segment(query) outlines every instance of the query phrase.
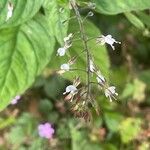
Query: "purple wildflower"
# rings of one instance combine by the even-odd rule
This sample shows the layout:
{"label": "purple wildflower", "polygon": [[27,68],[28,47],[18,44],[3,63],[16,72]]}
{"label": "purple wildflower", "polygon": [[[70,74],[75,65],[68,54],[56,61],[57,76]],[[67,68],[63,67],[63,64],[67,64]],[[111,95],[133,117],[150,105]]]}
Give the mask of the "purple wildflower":
{"label": "purple wildflower", "polygon": [[54,133],[54,129],[52,127],[50,123],[44,123],[46,124],[41,124],[38,126],[38,130],[39,136],[44,138],[51,139]]}
{"label": "purple wildflower", "polygon": [[22,97],[18,95],[18,96],[15,97],[11,102],[12,106],[13,105],[17,104],[18,100]]}

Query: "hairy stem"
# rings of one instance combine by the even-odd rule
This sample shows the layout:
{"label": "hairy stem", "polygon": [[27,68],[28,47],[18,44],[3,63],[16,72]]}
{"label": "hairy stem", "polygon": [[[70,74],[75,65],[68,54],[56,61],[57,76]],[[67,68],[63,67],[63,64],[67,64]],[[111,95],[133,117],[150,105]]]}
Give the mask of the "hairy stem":
{"label": "hairy stem", "polygon": [[86,82],[87,86],[87,98],[89,98],[90,94],[90,54],[87,42],[88,42],[88,39],[86,35],[84,27],[82,18],[81,17],[80,13],[76,4],[76,0],[70,0],[71,5],[74,11],[78,21],[80,32],[81,39],[83,42],[84,49],[86,52],[87,69],[87,84]]}

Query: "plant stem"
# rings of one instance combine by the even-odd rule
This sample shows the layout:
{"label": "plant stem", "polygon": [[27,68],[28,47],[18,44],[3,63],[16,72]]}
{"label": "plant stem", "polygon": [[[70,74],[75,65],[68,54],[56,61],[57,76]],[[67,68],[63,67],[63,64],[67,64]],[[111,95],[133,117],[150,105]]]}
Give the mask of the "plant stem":
{"label": "plant stem", "polygon": [[84,49],[86,52],[87,69],[87,84],[86,82],[87,86],[87,98],[89,98],[90,94],[90,54],[87,42],[88,42],[88,39],[86,35],[83,23],[83,21],[77,6],[76,4],[76,0],[70,0],[71,5],[74,11],[77,18],[79,24],[80,34],[81,38],[83,42]]}

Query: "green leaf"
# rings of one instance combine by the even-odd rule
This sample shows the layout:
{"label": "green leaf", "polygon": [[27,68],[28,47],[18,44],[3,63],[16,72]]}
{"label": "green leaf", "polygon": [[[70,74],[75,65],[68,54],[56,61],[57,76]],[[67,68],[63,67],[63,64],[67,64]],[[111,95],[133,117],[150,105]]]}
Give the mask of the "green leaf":
{"label": "green leaf", "polygon": [[62,94],[66,86],[66,82],[61,76],[55,75],[56,76],[52,76],[48,78],[47,79],[47,80],[44,86],[44,90],[47,95],[48,96],[53,99],[55,100],[59,98],[61,92]]}
{"label": "green leaf", "polygon": [[132,118],[128,118],[124,120],[120,123],[119,130],[121,137],[123,143],[127,143],[136,138],[138,135],[140,131],[141,127],[140,128],[141,124],[141,120],[137,118],[138,119]]}
{"label": "green leaf", "polygon": [[14,122],[15,124],[15,120],[16,121],[14,117],[11,116],[5,119],[1,118],[0,119],[0,128],[1,130],[13,124]]}
{"label": "green leaf", "polygon": [[118,131],[120,122],[123,120],[123,116],[121,114],[117,113],[110,112],[106,112],[104,115],[106,124],[109,130],[113,132],[114,132]]}
{"label": "green leaf", "polygon": [[48,99],[42,99],[39,103],[39,111],[45,115],[46,117],[47,113],[48,115],[51,110],[52,110],[53,106],[52,102]]}
{"label": "green leaf", "polygon": [[[102,73],[107,79],[108,77],[109,61],[109,60],[106,48],[103,46],[96,44],[96,40],[95,39],[88,42],[88,45],[90,52],[92,55],[94,59],[95,64],[98,66]],[[73,69],[79,69],[86,70],[86,54],[84,53],[83,52],[84,49],[83,44],[81,40],[76,40],[78,41],[74,41],[72,46],[67,52],[70,57],[77,56],[77,60],[76,61],[71,67]],[[96,37],[100,35],[102,35],[101,34],[99,30],[94,24],[89,21],[85,21],[84,26],[86,31],[86,35],[90,38]],[[73,71],[66,72],[62,75],[65,77],[72,80],[75,76],[79,76],[81,77],[81,81],[86,81],[86,72],[84,72],[80,70],[77,70]],[[59,69],[61,64],[66,63],[67,63],[69,59],[67,55],[63,57],[56,56],[56,52],[54,52],[53,57],[52,61],[51,59],[51,64],[55,61],[56,57],[57,59],[57,63],[55,63],[53,67],[58,69]],[[69,32],[72,33],[77,33],[79,29],[79,27],[77,21],[72,21],[70,24],[69,28]],[[79,37],[81,36],[77,35],[74,40],[77,39],[81,38]],[[51,65],[50,66],[52,67]]]}
{"label": "green leaf", "polygon": [[120,95],[121,99],[123,99],[127,98],[133,95],[134,91],[134,84],[132,83],[128,83],[126,84],[121,96]]}
{"label": "green leaf", "polygon": [[134,88],[133,99],[140,103],[141,102],[143,102],[146,96],[145,93],[146,88],[146,84],[142,81],[137,78],[135,78],[134,81]]}
{"label": "green leaf", "polygon": [[145,27],[142,21],[135,15],[132,13],[128,12],[126,13],[125,14],[126,18],[137,28],[143,30]]}
{"label": "green leaf", "polygon": [[52,50],[53,52],[54,43],[54,39],[49,35],[50,30],[48,27],[47,22],[43,16],[36,16],[34,19],[22,25],[15,28],[10,28],[6,30],[0,30],[0,50],[2,55],[0,55],[0,107],[0,111],[8,105],[12,98],[19,94],[22,94],[33,82],[36,76],[38,75],[48,62],[51,56]]}
{"label": "green leaf", "polygon": [[97,150],[102,150],[100,144],[96,143],[92,143],[89,139],[88,140],[87,133],[81,130],[80,131],[75,128],[77,127],[74,127],[74,126],[70,124],[70,131],[72,143],[71,142],[72,146],[72,150],[92,150],[90,149]]}
{"label": "green leaf", "polygon": [[149,86],[147,86],[149,89],[150,85],[150,70],[143,70],[145,71],[141,71],[139,74],[139,79],[141,80]]}
{"label": "green leaf", "polygon": [[125,99],[128,98],[138,101],[136,102],[140,102],[144,101],[145,97],[145,95],[146,83],[145,83],[137,78],[136,77],[133,81],[133,83],[130,83],[130,82],[126,84],[122,94],[121,97],[121,99]]}
{"label": "green leaf", "polygon": [[126,12],[141,10],[148,9],[150,8],[150,2],[147,0],[136,0],[136,2],[132,0],[112,0],[114,1],[110,0],[94,0],[92,1],[96,3],[96,10],[101,13],[106,14],[112,15],[121,13]]}
{"label": "green leaf", "polygon": [[70,15],[70,10],[68,6],[68,2],[67,1],[61,2],[58,1],[60,0],[50,0],[44,5],[46,14],[49,20],[49,23],[53,30],[53,33],[57,40],[61,45],[63,45],[63,41],[64,37],[66,37],[68,29],[68,22],[70,21],[66,21],[69,19]]}
{"label": "green leaf", "polygon": [[[1,0],[0,3],[0,28],[4,28],[9,27],[16,26],[25,22],[33,17],[39,10],[45,0],[10,0],[12,1],[8,0]],[[13,14],[11,18],[7,21],[6,20],[8,10],[8,6],[9,2],[11,2],[13,6]]]}
{"label": "green leaf", "polygon": [[139,17],[143,22],[146,26],[150,28],[150,16],[147,14],[143,12],[137,12],[137,14]]}
{"label": "green leaf", "polygon": [[10,132],[7,138],[8,141],[12,144],[16,145],[20,145],[25,139],[25,134],[21,126],[15,126],[17,127],[13,127]]}

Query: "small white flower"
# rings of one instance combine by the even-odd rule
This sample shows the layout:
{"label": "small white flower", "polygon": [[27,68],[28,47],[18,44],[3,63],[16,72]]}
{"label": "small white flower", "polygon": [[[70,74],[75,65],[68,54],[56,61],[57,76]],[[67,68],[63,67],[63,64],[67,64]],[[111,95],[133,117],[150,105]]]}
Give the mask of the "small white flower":
{"label": "small white flower", "polygon": [[112,45],[115,43],[117,43],[121,44],[121,42],[115,40],[111,35],[108,35],[106,36],[103,35],[97,38],[97,43],[101,43],[99,44],[104,45],[105,43],[109,44],[112,48],[114,51],[115,49],[116,48]]}
{"label": "small white flower", "polygon": [[90,71],[93,72],[96,70],[94,64],[92,60],[90,60]]}
{"label": "small white flower", "polygon": [[66,87],[66,91],[63,93],[64,95],[68,93],[69,94],[75,95],[77,93],[77,89],[76,86],[72,85],[70,85]]}
{"label": "small white flower", "polygon": [[66,52],[66,48],[62,48],[64,47],[60,48],[57,50],[57,55],[62,56],[64,56]]}
{"label": "small white flower", "polygon": [[70,67],[70,65],[68,64],[63,64],[60,66],[61,70],[68,71],[69,71]]}
{"label": "small white flower", "polygon": [[97,74],[99,75],[96,77],[98,83],[102,85],[105,83],[105,79],[101,74]]}
{"label": "small white flower", "polygon": [[115,91],[116,87],[114,86],[112,86],[105,89],[105,96],[110,99],[110,102],[112,102],[112,98],[116,99],[115,98],[115,96],[118,96],[118,93]]}
{"label": "small white flower", "polygon": [[65,36],[64,41],[65,43],[70,40],[73,36],[73,34],[71,33],[66,37]]}
{"label": "small white flower", "polygon": [[8,3],[7,10],[7,14],[6,21],[7,21],[11,18],[13,14],[13,8],[14,10],[13,5],[12,3]]}

